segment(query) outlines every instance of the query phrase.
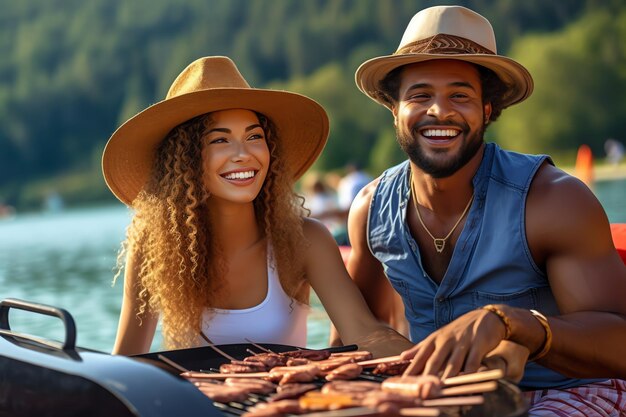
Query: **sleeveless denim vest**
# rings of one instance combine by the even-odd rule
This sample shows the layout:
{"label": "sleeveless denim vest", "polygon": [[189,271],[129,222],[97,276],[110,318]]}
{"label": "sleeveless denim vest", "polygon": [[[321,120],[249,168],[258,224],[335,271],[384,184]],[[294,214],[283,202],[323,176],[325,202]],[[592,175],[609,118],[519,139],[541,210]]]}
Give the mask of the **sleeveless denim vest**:
{"label": "sleeveless denim vest", "polygon": [[[417,343],[464,313],[490,303],[500,303],[527,309],[535,309],[547,315],[558,315],[559,311],[546,276],[534,262],[528,246],[525,231],[525,207],[527,194],[534,175],[544,161],[552,162],[547,155],[527,155],[503,150],[494,144],[486,144],[482,161],[473,179],[474,200],[456,245],[448,268],[440,284],[431,279],[423,268],[418,245],[410,233],[406,219],[406,210],[410,197],[408,160],[383,173],[372,198],[368,221],[368,244],[373,255],[382,263],[385,273],[391,284],[403,299],[412,342]],[[521,389],[565,388],[595,381],[570,378],[534,363],[527,363]]]}

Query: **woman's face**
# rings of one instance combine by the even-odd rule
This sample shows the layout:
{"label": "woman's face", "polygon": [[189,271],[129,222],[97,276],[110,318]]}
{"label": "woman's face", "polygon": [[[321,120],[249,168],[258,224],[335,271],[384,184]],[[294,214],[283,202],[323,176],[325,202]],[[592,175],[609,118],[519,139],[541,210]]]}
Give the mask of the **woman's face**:
{"label": "woman's face", "polygon": [[213,201],[222,200],[239,203],[248,203],[254,200],[260,191],[266,177],[270,161],[270,155],[265,133],[256,114],[252,111],[243,109],[230,109],[211,113],[211,127],[203,139],[202,159],[203,163],[203,178],[204,184]]}

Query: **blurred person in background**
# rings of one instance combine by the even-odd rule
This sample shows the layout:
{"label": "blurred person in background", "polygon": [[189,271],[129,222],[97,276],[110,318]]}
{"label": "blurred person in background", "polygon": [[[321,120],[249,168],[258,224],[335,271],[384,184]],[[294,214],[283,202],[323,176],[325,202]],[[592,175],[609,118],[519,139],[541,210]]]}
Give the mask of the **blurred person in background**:
{"label": "blurred person in background", "polygon": [[624,145],[620,142],[612,138],[608,138],[604,144],[604,148],[606,155],[607,162],[612,165],[619,165],[624,156]]}
{"label": "blurred person in background", "polygon": [[339,208],[348,212],[353,201],[356,196],[361,189],[371,182],[373,178],[363,170],[359,163],[355,162],[346,164],[344,176],[340,180],[338,184],[337,189]]}
{"label": "blurred person in background", "polygon": [[339,208],[337,198],[337,194],[334,189],[329,186],[320,174],[312,174],[307,178],[307,182],[304,187],[305,195],[305,206],[310,212],[310,217],[318,219],[326,226],[333,236],[338,245],[347,245],[347,228],[344,214]]}

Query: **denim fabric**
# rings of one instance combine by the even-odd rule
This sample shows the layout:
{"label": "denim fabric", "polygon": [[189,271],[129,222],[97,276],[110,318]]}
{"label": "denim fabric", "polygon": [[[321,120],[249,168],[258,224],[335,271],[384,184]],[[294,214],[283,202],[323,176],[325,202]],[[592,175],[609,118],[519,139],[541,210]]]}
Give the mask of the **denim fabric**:
{"label": "denim fabric", "polygon": [[[544,161],[552,162],[547,155],[527,155],[503,150],[493,143],[486,144],[483,159],[473,179],[474,200],[456,245],[448,268],[440,284],[431,279],[423,268],[418,245],[410,233],[406,219],[407,207],[410,198],[409,165],[406,161],[384,172],[372,198],[368,222],[368,242],[371,252],[383,265],[385,273],[393,287],[403,298],[412,342],[418,342],[464,313],[490,303],[500,303],[528,309],[536,309],[547,315],[558,315],[559,311],[546,276],[535,263],[529,250],[525,232],[525,206],[527,194],[534,175]],[[530,389],[574,386],[593,381],[569,378],[534,363],[528,363],[520,387]]]}

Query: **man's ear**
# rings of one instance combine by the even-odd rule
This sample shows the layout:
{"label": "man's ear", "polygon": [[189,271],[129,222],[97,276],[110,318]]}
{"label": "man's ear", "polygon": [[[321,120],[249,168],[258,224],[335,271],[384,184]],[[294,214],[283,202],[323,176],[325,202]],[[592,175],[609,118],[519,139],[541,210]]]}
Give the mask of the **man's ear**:
{"label": "man's ear", "polygon": [[392,106],[391,109],[392,114],[393,114],[394,121],[394,125],[397,129],[397,106]]}
{"label": "man's ear", "polygon": [[486,125],[489,123],[491,114],[492,112],[492,106],[490,102],[483,105],[484,112],[484,119],[485,117],[484,124]]}

